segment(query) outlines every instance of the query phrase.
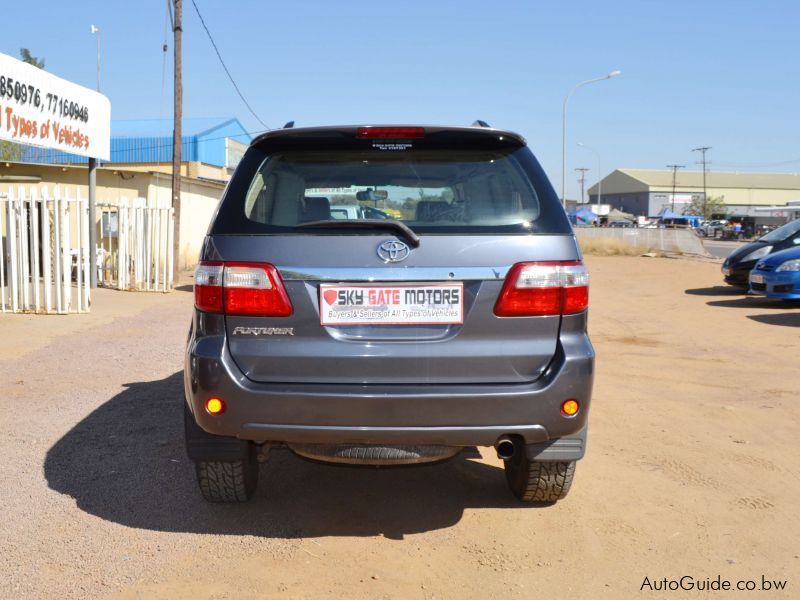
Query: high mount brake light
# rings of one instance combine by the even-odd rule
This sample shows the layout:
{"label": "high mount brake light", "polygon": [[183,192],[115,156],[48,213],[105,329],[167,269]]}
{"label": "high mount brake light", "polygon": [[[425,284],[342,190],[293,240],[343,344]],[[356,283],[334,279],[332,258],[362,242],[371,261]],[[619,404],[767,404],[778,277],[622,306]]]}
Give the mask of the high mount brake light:
{"label": "high mount brake light", "polygon": [[418,139],[425,137],[425,129],[421,127],[359,127],[356,133],[356,137],[360,139]]}
{"label": "high mount brake light", "polygon": [[292,315],[293,309],[280,276],[273,265],[267,263],[206,261],[199,264],[195,272],[195,305],[197,309],[205,312],[222,313],[229,315],[243,315],[280,317]]}
{"label": "high mount brake light", "polygon": [[588,308],[588,272],[581,261],[547,261],[521,263],[515,264],[509,272],[494,308],[495,315],[502,317],[564,315],[579,313]]}

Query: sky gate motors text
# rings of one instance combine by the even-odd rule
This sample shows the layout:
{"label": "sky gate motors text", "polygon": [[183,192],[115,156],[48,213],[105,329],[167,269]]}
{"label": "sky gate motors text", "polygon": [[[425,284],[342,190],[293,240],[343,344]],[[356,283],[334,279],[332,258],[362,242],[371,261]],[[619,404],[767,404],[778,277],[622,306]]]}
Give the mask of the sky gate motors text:
{"label": "sky gate motors text", "polygon": [[341,306],[388,306],[405,304],[406,305],[458,305],[461,300],[461,289],[455,288],[446,289],[438,288],[420,288],[400,289],[396,288],[384,289],[351,289],[338,289],[335,303]]}

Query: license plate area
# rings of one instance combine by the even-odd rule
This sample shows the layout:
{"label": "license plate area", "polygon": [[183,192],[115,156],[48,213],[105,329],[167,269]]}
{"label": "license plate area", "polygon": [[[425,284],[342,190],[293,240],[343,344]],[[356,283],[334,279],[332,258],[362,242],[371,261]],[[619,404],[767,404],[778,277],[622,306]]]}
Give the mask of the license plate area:
{"label": "license plate area", "polygon": [[443,325],[462,324],[464,317],[464,283],[427,283],[425,284],[361,284],[351,285],[343,284],[321,284],[319,291],[320,321],[321,325]]}
{"label": "license plate area", "polygon": [[766,281],[765,280],[764,276],[757,274],[751,274],[750,279],[750,281],[754,283],[762,284]]}

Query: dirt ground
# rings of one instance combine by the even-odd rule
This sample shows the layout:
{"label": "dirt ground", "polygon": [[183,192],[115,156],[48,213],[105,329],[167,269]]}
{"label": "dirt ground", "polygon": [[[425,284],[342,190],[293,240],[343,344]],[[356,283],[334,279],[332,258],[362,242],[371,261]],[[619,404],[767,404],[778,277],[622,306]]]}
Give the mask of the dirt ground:
{"label": "dirt ground", "polygon": [[[201,501],[182,443],[180,368],[192,298],[186,289],[165,296],[98,290],[91,316],[0,316],[0,376],[5,383],[0,408],[0,597],[5,598],[436,598],[634,598],[654,595],[643,583],[679,578],[788,581],[785,592],[752,592],[760,598],[800,597],[800,461],[798,455],[800,424],[800,308],[745,297],[722,285],[718,261],[635,257],[588,257],[592,277],[590,330],[598,355],[588,454],[579,464],[570,497],[554,506],[521,506],[507,491],[501,463],[487,447],[435,467],[382,470],[321,466],[278,450],[263,467],[256,499],[241,506],[215,506]],[[686,597],[709,597],[695,590]]]}

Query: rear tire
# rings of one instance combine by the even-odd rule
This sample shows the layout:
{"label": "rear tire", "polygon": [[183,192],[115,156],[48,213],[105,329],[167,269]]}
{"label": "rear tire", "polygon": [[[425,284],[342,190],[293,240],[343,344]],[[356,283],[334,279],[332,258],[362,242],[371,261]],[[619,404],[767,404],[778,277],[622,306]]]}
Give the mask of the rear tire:
{"label": "rear tire", "polygon": [[504,463],[506,476],[509,487],[514,495],[523,502],[544,502],[553,503],[566,497],[570,489],[574,476],[576,465],[576,461],[532,461],[525,456],[525,449],[522,445],[511,459]]}
{"label": "rear tire", "polygon": [[258,465],[253,451],[248,460],[230,461],[195,461],[197,479],[203,498],[210,502],[224,503],[241,502],[249,500],[253,495],[256,489],[258,480]]}
{"label": "rear tire", "polygon": [[[184,404],[184,423],[187,451],[195,466],[196,475],[202,496],[206,501],[222,503],[245,501],[252,497],[257,487],[259,466],[256,457],[255,445],[250,442],[212,435],[202,430],[197,424],[185,401]],[[235,460],[203,460],[207,458],[229,458]]]}

